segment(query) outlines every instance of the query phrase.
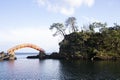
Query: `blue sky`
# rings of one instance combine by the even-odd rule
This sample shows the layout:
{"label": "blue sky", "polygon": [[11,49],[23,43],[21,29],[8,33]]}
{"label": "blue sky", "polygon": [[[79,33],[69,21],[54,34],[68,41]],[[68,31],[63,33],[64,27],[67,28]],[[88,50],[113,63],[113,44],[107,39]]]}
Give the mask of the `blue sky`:
{"label": "blue sky", "polygon": [[[55,32],[50,31],[49,28],[51,24],[56,22],[60,22],[64,23],[64,22],[68,17],[73,16],[77,18],[77,23],[80,29],[84,24],[88,24],[95,21],[102,22],[107,22],[109,26],[112,26],[114,22],[120,24],[120,4],[119,6],[120,0],[0,0],[0,51],[5,51],[5,52],[10,48],[15,46],[16,45],[24,43],[32,43],[37,45],[44,49],[46,52],[50,52],[59,51],[59,47],[58,44],[61,39],[60,37],[54,37],[51,35]],[[26,48],[28,49],[22,49],[17,51],[22,52],[27,51],[30,52],[30,51],[34,52],[35,50]]]}

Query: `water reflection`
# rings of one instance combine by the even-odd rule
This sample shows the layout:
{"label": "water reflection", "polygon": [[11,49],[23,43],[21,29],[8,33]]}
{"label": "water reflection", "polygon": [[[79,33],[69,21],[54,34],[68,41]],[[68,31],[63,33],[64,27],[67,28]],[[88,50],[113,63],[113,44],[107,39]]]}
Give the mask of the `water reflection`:
{"label": "water reflection", "polygon": [[8,64],[6,68],[8,68],[8,70],[10,70],[14,69],[14,64],[15,60],[9,60],[11,61],[7,61],[7,65]]}
{"label": "water reflection", "polygon": [[41,74],[41,79],[52,80],[52,79],[56,80],[60,79],[60,65],[61,65],[59,60],[55,60],[50,59],[46,60],[40,60]]}
{"label": "water reflection", "polygon": [[63,75],[61,75],[61,78],[65,80],[68,79],[68,80],[71,79],[79,80],[80,79],[86,79],[84,80],[88,79],[92,79],[90,80],[96,79],[94,80],[98,79],[96,80],[103,79],[120,79],[120,71],[118,67],[120,66],[120,63],[119,62],[105,61],[97,61],[93,62],[89,61],[71,61],[65,62],[67,61],[61,61],[61,66],[62,64],[61,71]]}
{"label": "water reflection", "polygon": [[118,61],[85,61],[80,60],[82,61],[61,60],[45,59],[47,60],[31,59],[21,58],[14,61],[1,61],[0,64],[0,79],[13,80],[20,80],[24,79],[24,80],[28,79],[32,80],[32,79],[36,80],[40,79],[38,80],[82,80],[80,79],[87,80],[93,80],[108,79],[106,80],[120,79],[120,62]]}

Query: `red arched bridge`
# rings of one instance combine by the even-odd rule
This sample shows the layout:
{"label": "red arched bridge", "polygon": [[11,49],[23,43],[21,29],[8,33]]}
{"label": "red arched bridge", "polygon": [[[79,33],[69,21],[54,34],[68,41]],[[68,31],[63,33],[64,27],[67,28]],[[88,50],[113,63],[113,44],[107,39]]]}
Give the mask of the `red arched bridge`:
{"label": "red arched bridge", "polygon": [[16,50],[23,48],[29,47],[27,48],[32,48],[41,52],[41,53],[45,53],[45,51],[43,49],[36,45],[28,43],[23,43],[25,44],[21,44],[13,47],[9,49],[8,49],[7,53],[10,54],[14,55]]}

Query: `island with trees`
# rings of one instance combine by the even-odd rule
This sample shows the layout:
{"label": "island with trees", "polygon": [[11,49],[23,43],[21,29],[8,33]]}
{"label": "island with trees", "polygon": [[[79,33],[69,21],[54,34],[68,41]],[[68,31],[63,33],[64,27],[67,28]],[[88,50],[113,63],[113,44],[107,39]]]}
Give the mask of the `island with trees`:
{"label": "island with trees", "polygon": [[[77,59],[94,60],[115,60],[120,58],[120,25],[119,25],[116,23],[114,23],[114,26],[107,26],[107,23],[95,22],[88,24],[90,25],[83,26],[83,29],[79,30],[77,25],[76,18],[74,17],[69,17],[65,22],[65,24],[61,23],[54,23],[50,26],[50,30],[56,29],[56,32],[52,35],[55,36],[59,35],[64,39],[59,43],[60,49],[59,47],[59,52],[54,52],[50,55],[46,55],[42,57],[43,59],[47,58],[58,59]],[[37,57],[38,59],[39,57],[40,53]],[[29,56],[28,56],[28,58],[33,58]]]}
{"label": "island with trees", "polygon": [[[52,30],[56,30],[56,32],[52,35],[55,36],[60,36],[62,40],[59,43],[59,52],[54,52],[49,55],[40,52],[37,56],[29,56],[26,58],[31,58],[48,59],[55,59],[76,60],[82,60],[80,59],[89,60],[116,60],[120,59],[120,25],[119,25],[116,23],[115,22],[113,26],[107,26],[107,23],[95,22],[88,24],[90,25],[84,25],[80,30],[78,26],[77,27],[77,22],[75,17],[70,17],[65,21],[64,25],[63,23],[53,23],[50,27],[49,29]],[[0,60],[8,60],[10,56],[4,54],[4,52],[1,52],[0,55]]]}

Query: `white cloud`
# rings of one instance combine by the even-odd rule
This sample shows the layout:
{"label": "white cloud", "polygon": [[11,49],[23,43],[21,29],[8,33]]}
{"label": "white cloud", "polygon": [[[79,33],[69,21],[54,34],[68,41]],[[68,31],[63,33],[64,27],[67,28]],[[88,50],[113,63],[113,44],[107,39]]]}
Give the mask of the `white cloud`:
{"label": "white cloud", "polygon": [[47,10],[59,13],[69,16],[74,14],[75,13],[75,9],[81,7],[82,5],[86,5],[86,6],[90,7],[94,5],[95,0],[56,0],[58,1],[54,0],[37,0],[38,3],[41,7],[41,5],[47,8]]}

